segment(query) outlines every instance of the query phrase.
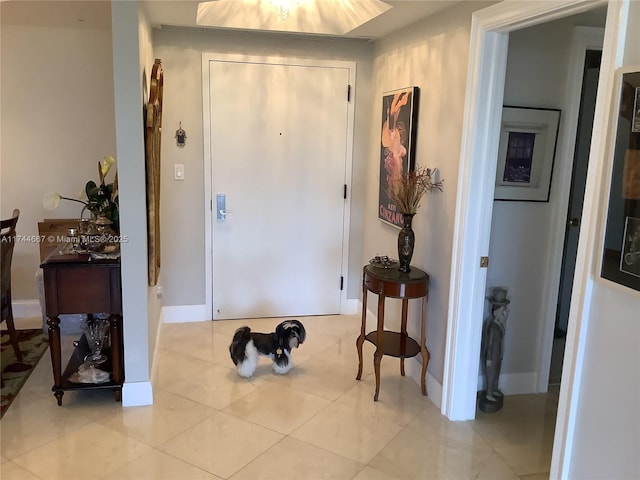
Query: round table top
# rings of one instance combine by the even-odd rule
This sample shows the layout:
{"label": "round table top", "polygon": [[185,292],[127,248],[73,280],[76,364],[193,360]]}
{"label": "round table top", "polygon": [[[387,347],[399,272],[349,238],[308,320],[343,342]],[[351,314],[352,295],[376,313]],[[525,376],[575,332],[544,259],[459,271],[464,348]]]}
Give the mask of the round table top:
{"label": "round table top", "polygon": [[401,272],[396,265],[392,268],[385,268],[371,264],[367,264],[364,268],[366,274],[383,281],[388,281],[398,283],[419,283],[427,281],[428,283],[429,275],[425,272],[417,267],[411,266],[410,272]]}

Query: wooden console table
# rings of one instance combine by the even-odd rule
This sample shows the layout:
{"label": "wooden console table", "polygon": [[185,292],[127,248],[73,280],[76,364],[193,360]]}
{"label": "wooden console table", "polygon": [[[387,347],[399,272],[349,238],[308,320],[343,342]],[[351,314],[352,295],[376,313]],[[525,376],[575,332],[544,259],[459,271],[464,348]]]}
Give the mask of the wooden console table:
{"label": "wooden console table", "polygon": [[[41,265],[43,272],[47,322],[49,326],[49,341],[54,381],[52,390],[60,406],[65,390],[73,390],[97,388],[113,388],[116,400],[121,401],[121,391],[124,379],[123,356],[122,325],[121,276],[120,259],[95,260],[88,254],[61,254],[55,250]],[[80,314],[109,313],[111,352],[106,352],[108,359],[99,369],[111,372],[110,381],[102,383],[74,383],[68,380],[77,370],[90,350],[83,334],[64,371],[61,370],[60,324],[59,314]]]}
{"label": "wooden console table", "polygon": [[[376,381],[374,401],[378,400],[380,385],[380,364],[383,356],[388,355],[400,358],[400,374],[404,376],[404,359],[412,357],[420,353],[422,357],[421,387],[423,395],[427,395],[425,378],[430,356],[426,346],[427,302],[429,282],[429,276],[423,271],[415,267],[406,273],[401,272],[397,268],[384,268],[371,265],[366,265],[363,270],[363,299],[361,333],[356,342],[359,359],[359,366],[356,379],[361,380],[363,365],[362,347],[365,339],[377,346],[374,356],[374,366]],[[421,327],[421,337],[419,343],[408,335],[406,329],[407,324],[408,300],[422,298]],[[401,326],[401,332],[388,331],[384,329],[385,302],[386,297],[402,299]],[[367,295],[368,290],[378,295],[377,330],[365,334],[366,324]]]}

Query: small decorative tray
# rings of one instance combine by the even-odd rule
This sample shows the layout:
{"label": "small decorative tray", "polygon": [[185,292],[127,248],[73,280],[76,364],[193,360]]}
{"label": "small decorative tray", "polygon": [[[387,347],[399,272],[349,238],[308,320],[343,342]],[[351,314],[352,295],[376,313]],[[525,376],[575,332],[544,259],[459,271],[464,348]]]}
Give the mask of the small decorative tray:
{"label": "small decorative tray", "polygon": [[394,268],[398,265],[398,261],[390,258],[386,256],[376,256],[369,261],[370,264],[376,267],[381,268],[387,269]]}

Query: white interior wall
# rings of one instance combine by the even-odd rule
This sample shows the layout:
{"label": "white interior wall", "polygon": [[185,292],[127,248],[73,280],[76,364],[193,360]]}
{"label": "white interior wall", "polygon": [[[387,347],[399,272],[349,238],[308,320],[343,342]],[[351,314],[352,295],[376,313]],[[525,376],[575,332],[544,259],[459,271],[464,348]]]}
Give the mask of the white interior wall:
{"label": "white interior wall", "polygon": [[[18,235],[35,237],[29,241],[20,241],[16,244],[12,265],[12,294],[14,301],[38,301],[35,273],[40,263],[37,222],[45,218],[78,218],[83,205],[63,200],[55,211],[45,210],[41,204],[44,193],[56,191],[65,196],[76,198],[88,180],[98,181],[97,162],[106,155],[115,155],[115,128],[110,10],[109,2],[77,2],[76,6],[29,2],[1,2],[0,55],[1,68],[0,93],[2,101],[0,112],[1,136],[0,140],[1,218],[7,218],[15,207],[21,211],[17,229]],[[75,8],[76,17],[85,21],[70,25],[64,20],[69,8]]]}
{"label": "white interior wall", "polygon": [[114,90],[117,146],[119,162],[119,190],[121,234],[129,240],[121,244],[121,258],[124,348],[125,352],[125,381],[122,400],[124,406],[144,405],[153,403],[150,379],[150,358],[149,337],[150,325],[157,326],[158,318],[152,318],[153,310],[149,305],[150,299],[148,283],[147,256],[147,242],[145,161],[142,109],[143,102],[142,75],[146,61],[142,53],[150,53],[150,45],[145,34],[144,21],[139,13],[138,2],[112,2]]}
{"label": "white interior wall", "polygon": [[[205,214],[203,149],[202,84],[202,52],[295,57],[310,59],[351,60],[357,62],[357,78],[355,88],[355,114],[354,151],[351,195],[350,262],[347,286],[349,298],[358,298],[360,291],[362,224],[364,178],[363,173],[368,160],[366,153],[367,131],[370,110],[371,46],[363,42],[325,39],[281,38],[269,35],[251,35],[228,32],[211,32],[207,33],[179,30],[155,30],[153,40],[156,57],[162,59],[165,72],[162,149],[161,196],[162,223],[172,228],[162,228],[163,303],[169,306],[200,305],[205,303],[204,281],[205,277],[204,227],[203,220]],[[187,135],[186,144],[182,149],[176,146],[175,132],[181,124]],[[184,181],[174,181],[174,164],[184,164]]]}
{"label": "white interior wall", "polygon": [[[584,363],[579,367],[582,373],[576,406],[575,431],[570,458],[570,478],[640,478],[640,384],[640,293],[599,278],[599,260],[591,268],[595,277],[589,284],[591,295],[586,322]],[[640,72],[640,32],[637,27],[640,23],[640,2],[630,2],[623,59],[623,65]],[[600,195],[600,227],[595,242],[595,258],[600,259],[603,246],[604,224],[608,208],[608,195]],[[618,107],[618,96],[614,93],[611,102],[615,112]],[[613,129],[609,129],[606,133],[609,142],[613,142]],[[604,185],[601,190],[606,193],[609,188]],[[611,159],[607,157],[604,161],[608,166]]]}
{"label": "white interior wall", "polygon": [[[425,197],[413,221],[416,240],[412,264],[426,271],[430,276],[428,311],[427,346],[431,354],[429,371],[438,382],[442,382],[447,321],[453,227],[456,205],[456,195],[464,106],[471,20],[472,12],[489,4],[481,2],[466,2],[375,42],[372,98],[373,112],[369,122],[370,134],[367,169],[367,187],[364,208],[363,263],[376,255],[387,255],[397,259],[397,238],[399,230],[379,220],[377,214],[379,188],[380,122],[383,92],[410,86],[420,87],[416,149],[416,164],[438,168],[444,181],[444,192],[435,192]],[[399,323],[400,301],[386,299],[385,324]],[[411,335],[419,335],[419,309],[410,302],[408,330]],[[368,308],[375,313],[376,295],[368,297]]]}
{"label": "white interior wall", "polygon": [[[63,201],[53,213],[42,208],[42,194],[55,190],[66,196],[76,197],[89,179],[97,181],[97,161],[109,153],[117,157],[123,210],[136,212],[136,208],[127,208],[133,192],[135,205],[143,208],[140,218],[123,222],[123,231],[132,241],[123,247],[136,261],[123,263],[123,283],[129,282],[135,277],[129,292],[137,291],[148,299],[145,306],[134,299],[125,306],[125,338],[127,381],[147,383],[158,329],[161,305],[154,288],[146,288],[146,239],[145,204],[144,189],[135,184],[135,174],[144,173],[144,161],[139,165],[131,164],[136,148],[142,148],[142,139],[124,138],[137,131],[142,135],[142,73],[131,80],[130,91],[141,99],[128,105],[134,118],[123,122],[125,135],[121,135],[118,150],[116,144],[114,96],[114,69],[110,2],[39,3],[35,2],[2,2],[1,54],[2,68],[1,150],[2,218],[16,208],[22,210],[17,233],[27,236],[38,234],[37,222],[45,218],[70,218],[79,216],[81,204]],[[40,260],[37,241],[17,243],[12,270],[13,301],[37,301],[38,295],[34,275]],[[138,21],[129,32],[140,44],[139,69],[125,71],[149,70],[154,62],[150,28],[144,17],[135,15]],[[131,10],[121,12],[120,20],[137,11],[137,4],[130,3]],[[118,27],[118,37],[126,35],[128,29]],[[123,49],[133,53],[129,43]],[[69,18],[78,20],[69,24]]]}
{"label": "white interior wall", "polygon": [[639,379],[640,349],[640,296],[605,281],[598,280],[594,285],[589,318],[589,328],[585,348],[586,352],[580,389],[571,465],[571,478],[640,478],[640,472],[640,385]]}
{"label": "white interior wall", "polygon": [[[139,32],[140,54],[140,77],[142,80],[142,97],[143,102],[148,102],[149,98],[150,82],[150,78],[155,60],[152,42],[152,31],[151,26],[145,14],[144,10],[140,9],[139,14]],[[156,286],[147,288],[148,333],[148,352],[150,368],[153,368],[153,357],[155,353],[157,340],[160,326],[162,301],[161,295],[159,295]],[[156,285],[161,288],[163,275],[163,271],[161,267]],[[161,231],[164,225],[161,216]]]}

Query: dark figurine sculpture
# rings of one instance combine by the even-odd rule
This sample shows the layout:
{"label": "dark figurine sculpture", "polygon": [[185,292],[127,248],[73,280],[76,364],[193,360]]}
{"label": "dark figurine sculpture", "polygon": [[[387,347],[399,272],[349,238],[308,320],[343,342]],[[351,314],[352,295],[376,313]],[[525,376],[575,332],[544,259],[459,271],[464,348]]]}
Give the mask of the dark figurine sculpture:
{"label": "dark figurine sculpture", "polygon": [[495,288],[493,295],[490,299],[492,316],[485,324],[483,335],[482,359],[486,381],[486,390],[481,393],[479,403],[479,409],[486,413],[492,413],[500,409],[503,404],[503,393],[499,390],[498,385],[501,367],[503,352],[503,346],[507,315],[507,306],[511,301],[506,299],[507,290],[502,288]]}

